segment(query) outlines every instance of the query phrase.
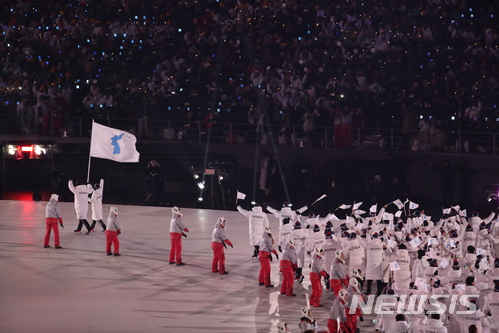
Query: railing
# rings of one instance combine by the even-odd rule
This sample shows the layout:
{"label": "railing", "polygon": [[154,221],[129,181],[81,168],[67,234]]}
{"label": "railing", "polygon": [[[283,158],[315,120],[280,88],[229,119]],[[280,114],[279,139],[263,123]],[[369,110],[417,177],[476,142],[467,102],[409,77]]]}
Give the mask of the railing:
{"label": "railing", "polygon": [[[256,143],[264,145],[276,144],[297,147],[321,147],[325,149],[334,148],[407,150],[428,152],[435,151],[459,154],[468,153],[486,154],[496,156],[498,147],[496,133],[448,131],[441,131],[429,132],[414,130],[371,128],[355,128],[327,126],[316,126],[313,132],[303,132],[303,126],[294,125],[259,125],[219,122],[208,119],[204,121],[176,121],[170,120],[160,121],[156,120],[105,118],[93,120],[104,125],[125,130],[135,134],[138,140],[158,140],[182,142],[214,142],[232,144]],[[0,118],[0,134],[45,136],[43,125],[37,125],[21,116],[2,114]],[[46,136],[90,137],[92,118],[74,117],[65,120],[64,124],[58,129],[52,124],[46,128]]]}

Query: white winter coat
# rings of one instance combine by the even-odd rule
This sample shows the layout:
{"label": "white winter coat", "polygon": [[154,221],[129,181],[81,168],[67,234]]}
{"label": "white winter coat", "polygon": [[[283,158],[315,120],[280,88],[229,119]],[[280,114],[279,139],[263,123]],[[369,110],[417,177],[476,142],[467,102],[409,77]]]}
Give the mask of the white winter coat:
{"label": "white winter coat", "polygon": [[448,333],[447,328],[443,325],[442,321],[434,319],[428,319],[427,323],[425,324],[421,324],[420,327],[421,333]]}
{"label": "white winter coat", "polygon": [[103,219],[102,212],[102,207],[103,189],[104,181],[105,180],[101,179],[99,188],[93,192],[89,201],[91,203],[92,211],[92,220],[98,221]]}
{"label": "white winter coat", "polygon": [[[412,328],[414,325],[414,319],[411,315],[412,319],[411,320],[405,321],[398,321],[396,322],[384,332],[388,333],[407,333],[412,332]],[[408,316],[408,314],[405,315]]]}
{"label": "white winter coat", "polygon": [[395,283],[397,284],[397,288],[408,288],[411,281],[411,273],[410,260],[407,249],[398,249],[395,254],[390,257],[390,262],[396,262],[399,264],[400,270],[393,271],[393,278]]}
{"label": "white winter coat", "polygon": [[71,192],[74,193],[74,203],[77,219],[80,220],[87,219],[88,207],[88,195],[93,192],[93,188],[91,184],[74,186],[73,181],[69,179],[68,186]]}
{"label": "white winter coat", "polygon": [[395,311],[397,308],[397,304],[398,302],[396,297],[392,296],[387,296],[387,297],[383,299],[383,304],[394,304],[394,306],[387,306],[385,305],[381,307],[381,310],[386,311],[390,311],[390,310],[394,311],[392,313],[384,314],[378,314],[377,317],[378,322],[375,324],[376,329],[381,329],[385,330],[385,331],[395,323],[395,319],[397,312]]}
{"label": "white winter coat", "polygon": [[476,310],[473,314],[454,314],[459,324],[461,329],[460,332],[463,333],[468,333],[469,331],[468,329],[470,325],[475,325],[477,328],[479,333],[482,333],[482,321],[485,317],[484,313],[480,310]]}
{"label": "white winter coat", "polygon": [[345,256],[348,257],[349,270],[349,274],[351,277],[353,269],[359,269],[363,272],[361,275],[365,276],[365,252],[364,248],[360,244],[358,238],[349,239],[345,245]]}
{"label": "white winter coat", "polygon": [[320,247],[318,248],[323,248],[323,244],[325,240],[325,236],[323,232],[319,231],[320,232],[314,232],[313,230],[309,229],[309,237],[306,246],[306,251],[309,252],[313,252],[315,248]]}
{"label": "white winter coat", "polygon": [[365,272],[367,280],[382,280],[382,273],[383,249],[383,242],[379,239],[372,239],[365,242],[361,237],[359,240],[359,243],[366,251],[366,272]]}
{"label": "white winter coat", "polygon": [[476,247],[477,233],[476,231],[465,231],[464,234],[462,250],[464,255],[466,254],[467,248],[468,246],[472,246]]}
{"label": "white winter coat", "polygon": [[293,230],[294,226],[291,222],[290,223],[281,225],[279,228],[279,235],[278,246],[281,246],[282,249],[284,249],[289,238],[288,238],[291,231]]}
{"label": "white winter coat", "polygon": [[286,218],[290,218],[290,222],[289,223],[293,225],[297,220],[297,216],[296,212],[291,209],[291,207],[283,207],[280,211],[275,209],[271,207],[267,207],[267,210],[272,213],[275,217],[279,219],[279,226],[283,226],[283,220]]}
{"label": "white winter coat", "polygon": [[309,234],[308,230],[306,229],[295,229],[290,232],[289,237],[293,239],[295,243],[294,247],[297,255],[297,261],[298,268],[300,268],[304,267],[305,253],[305,246],[308,240]]}
{"label": "white winter coat", "polygon": [[262,207],[258,206],[253,207],[252,210],[246,210],[237,205],[238,211],[249,219],[249,237],[251,246],[258,246],[262,237],[265,227],[269,227],[269,222],[266,214],[262,211]]}
{"label": "white winter coat", "polygon": [[496,320],[497,321],[499,321],[499,292],[494,292],[489,294],[484,297],[483,302],[482,311],[486,314],[490,311],[492,315],[492,318]]}

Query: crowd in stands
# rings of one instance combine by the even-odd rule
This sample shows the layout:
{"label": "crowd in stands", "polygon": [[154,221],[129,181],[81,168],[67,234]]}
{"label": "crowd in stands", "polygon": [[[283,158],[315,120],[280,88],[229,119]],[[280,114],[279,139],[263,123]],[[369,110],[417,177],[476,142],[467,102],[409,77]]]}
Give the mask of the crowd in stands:
{"label": "crowd in stands", "polygon": [[[220,0],[151,1],[125,0],[50,1],[6,0],[0,14],[0,96],[1,114],[17,114],[24,127],[24,132],[59,135],[71,117],[116,118],[134,120],[140,134],[155,136],[147,122],[163,120],[182,121],[186,129],[197,124],[209,129],[222,122],[240,123],[255,129],[271,123],[286,132],[293,125],[312,137],[318,135],[318,126],[334,127],[336,145],[349,147],[353,128],[365,127],[398,128],[411,137],[411,130],[437,131],[458,130],[465,132],[495,132],[499,118],[497,106],[499,64],[498,1],[439,0],[417,1],[366,1]],[[442,138],[433,136],[437,147]]]}

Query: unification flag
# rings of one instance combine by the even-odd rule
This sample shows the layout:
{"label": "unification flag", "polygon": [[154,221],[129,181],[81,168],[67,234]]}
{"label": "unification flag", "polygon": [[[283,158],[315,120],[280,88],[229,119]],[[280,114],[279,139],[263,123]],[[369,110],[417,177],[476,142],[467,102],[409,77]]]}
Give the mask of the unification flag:
{"label": "unification flag", "polygon": [[361,217],[360,216],[366,213],[364,210],[357,209],[354,211],[354,215],[357,217]]}
{"label": "unification flag", "polygon": [[383,220],[393,220],[393,214],[389,213],[386,213],[386,211],[383,215]]}
{"label": "unification flag", "polygon": [[401,270],[401,269],[398,263],[396,262],[390,262],[389,266],[391,271],[394,271]]}
{"label": "unification flag", "polygon": [[411,242],[410,240],[410,244],[414,247],[412,248],[417,248],[421,243],[421,239],[420,241],[419,237],[415,237]]}
{"label": "unification flag", "polygon": [[359,208],[362,204],[362,202],[357,202],[359,203],[354,203],[353,207],[353,211],[354,210],[360,209]]}
{"label": "unification flag", "polygon": [[420,205],[411,201],[409,203],[409,209],[417,209],[419,206]]}
{"label": "unification flag", "polygon": [[140,155],[136,149],[136,137],[131,133],[121,130],[112,128],[93,122],[92,129],[90,152],[90,156],[100,158],[113,160],[117,162],[139,162]]}
{"label": "unification flag", "polygon": [[487,252],[485,249],[478,248],[476,249],[476,253],[477,257],[479,255],[483,255],[485,256]]}
{"label": "unification flag", "polygon": [[370,207],[370,213],[376,213],[377,209],[377,204],[373,205]]}
{"label": "unification flag", "polygon": [[400,202],[402,201],[398,199],[392,202],[392,203],[396,205],[399,210],[403,209],[404,207],[404,203]]}
{"label": "unification flag", "polygon": [[451,208],[443,208],[443,214],[450,214],[451,212]]}
{"label": "unification flag", "polygon": [[246,196],[247,195],[241,192],[237,191],[237,199],[241,199],[244,200]]}
{"label": "unification flag", "polygon": [[347,209],[351,207],[351,205],[342,204],[342,205],[337,208],[339,209]]}
{"label": "unification flag", "polygon": [[443,258],[440,264],[440,266],[444,269],[449,266],[450,263],[449,262],[446,258]]}

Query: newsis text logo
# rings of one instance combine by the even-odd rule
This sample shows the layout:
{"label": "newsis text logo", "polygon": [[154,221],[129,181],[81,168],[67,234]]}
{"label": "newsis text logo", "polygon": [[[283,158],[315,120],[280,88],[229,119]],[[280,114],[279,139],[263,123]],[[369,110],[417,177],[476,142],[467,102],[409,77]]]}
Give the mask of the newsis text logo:
{"label": "newsis text logo", "polygon": [[[464,314],[474,314],[477,309],[476,304],[471,301],[478,299],[479,295],[419,295],[414,294],[410,295],[382,295],[376,298],[376,294],[367,296],[367,302],[361,295],[354,295],[350,307],[349,314],[355,314],[357,308],[360,308],[364,314],[369,314],[373,313],[382,315],[387,314],[409,313],[415,315],[425,313],[426,305],[431,304],[431,310],[426,311],[427,314]],[[393,302],[396,297],[397,301]]]}

